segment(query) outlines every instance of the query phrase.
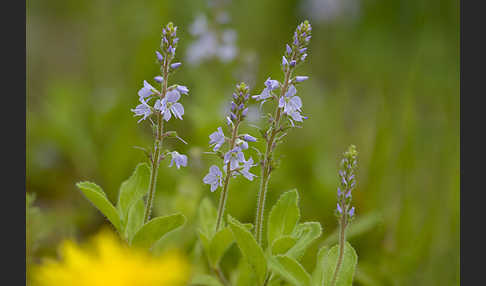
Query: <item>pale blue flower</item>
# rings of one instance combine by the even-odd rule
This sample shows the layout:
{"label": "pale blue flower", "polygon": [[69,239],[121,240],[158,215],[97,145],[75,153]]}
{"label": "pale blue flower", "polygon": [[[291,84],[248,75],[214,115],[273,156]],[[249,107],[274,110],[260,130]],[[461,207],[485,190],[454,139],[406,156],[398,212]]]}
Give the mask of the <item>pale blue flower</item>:
{"label": "pale blue flower", "polygon": [[157,59],[158,60],[160,64],[162,64],[164,59],[162,55],[159,51],[155,51]]}
{"label": "pale blue flower", "polygon": [[144,98],[140,98],[140,100],[141,104],[137,105],[135,109],[132,109],[130,110],[136,114],[133,116],[143,116],[138,122],[138,123],[145,119],[152,114],[152,110],[150,106],[142,99]]}
{"label": "pale blue flower", "polygon": [[209,173],[203,178],[203,182],[210,185],[211,186],[210,188],[211,192],[215,191],[219,186],[222,186],[222,173],[220,169],[215,165],[212,165],[209,170]]}
{"label": "pale blue flower", "polygon": [[186,86],[178,85],[177,84],[176,89],[182,94],[183,94],[187,95],[189,91],[189,90]]}
{"label": "pale blue flower", "polygon": [[302,101],[301,101],[300,97],[295,95],[297,91],[294,85],[290,85],[285,95],[280,98],[279,101],[279,108],[283,108],[283,112],[288,115],[290,116],[296,121],[302,122],[304,117],[302,117],[300,113],[302,105]]}
{"label": "pale blue flower", "polygon": [[282,61],[282,65],[285,66],[289,65],[289,63],[285,56],[283,56]]}
{"label": "pale blue flower", "polygon": [[337,203],[337,211],[340,213],[338,214],[342,214],[342,209],[339,203]]}
{"label": "pale blue flower", "polygon": [[170,153],[172,157],[169,167],[172,167],[173,163],[175,163],[178,170],[179,168],[180,170],[180,166],[182,166],[186,167],[187,165],[187,156],[182,154],[180,154],[176,151],[174,151]]}
{"label": "pale blue flower", "polygon": [[155,109],[159,110],[163,115],[164,121],[169,121],[171,117],[171,113],[177,118],[181,120],[184,113],[183,105],[177,102],[180,98],[180,93],[175,89],[167,92],[166,96],[161,100],[157,100],[154,106]]}
{"label": "pale blue flower", "polygon": [[243,153],[240,148],[238,146],[227,152],[224,156],[224,163],[226,164],[230,163],[230,170],[233,170],[238,168],[239,167],[239,163],[241,163],[245,162],[244,154]]}
{"label": "pale blue flower", "polygon": [[253,180],[253,179],[256,175],[253,174],[249,172],[249,169],[254,166],[255,166],[252,158],[251,157],[246,161],[244,162],[243,169],[239,171],[244,177],[251,181]]}
{"label": "pale blue flower", "polygon": [[275,90],[276,89],[280,86],[279,82],[277,80],[273,80],[269,77],[264,83],[266,87],[264,89],[261,94],[252,96],[254,98],[257,100],[264,100],[271,97],[272,96],[271,91]]}
{"label": "pale blue flower", "polygon": [[144,85],[138,92],[139,97],[144,99],[150,96],[156,92],[156,89],[152,86],[151,86],[145,79],[143,83]]}
{"label": "pale blue flower", "polygon": [[221,127],[219,127],[218,126],[217,131],[214,132],[209,136],[210,140],[209,144],[212,145],[214,144],[213,152],[219,150],[222,145],[225,141],[225,136],[223,132]]}
{"label": "pale blue flower", "polygon": [[248,148],[248,143],[245,141],[238,138],[237,138],[235,142],[236,147],[238,147],[241,151],[249,149]]}
{"label": "pale blue flower", "polygon": [[161,83],[163,82],[163,77],[161,76],[155,76],[154,79],[156,82]]}

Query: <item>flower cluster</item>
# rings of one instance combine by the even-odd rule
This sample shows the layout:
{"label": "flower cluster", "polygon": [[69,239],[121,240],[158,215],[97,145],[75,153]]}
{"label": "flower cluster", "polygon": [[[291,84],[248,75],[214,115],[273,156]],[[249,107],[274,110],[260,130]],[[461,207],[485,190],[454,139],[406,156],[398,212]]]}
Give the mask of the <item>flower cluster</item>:
{"label": "flower cluster", "polygon": [[[269,77],[265,82],[265,87],[261,94],[252,96],[258,101],[264,102],[270,99],[278,100],[278,106],[282,111],[283,114],[287,115],[293,127],[295,121],[301,122],[308,117],[301,115],[302,102],[301,98],[296,95],[297,91],[295,85],[308,79],[308,76],[298,76],[292,77],[291,75],[295,67],[306,60],[308,47],[310,41],[312,28],[308,21],[304,21],[296,29],[293,36],[293,40],[291,44],[286,44],[286,49],[283,57],[282,58],[282,68],[285,75],[284,83],[274,80]],[[280,89],[281,93],[280,98],[273,92],[278,89]]]}
{"label": "flower cluster", "polygon": [[[230,114],[226,118],[227,123],[231,133],[231,137],[226,137],[221,127],[218,127],[216,131],[209,136],[210,140],[209,144],[213,149],[213,151],[221,157],[224,163],[223,170],[226,174],[226,179],[223,177],[223,173],[218,166],[214,165],[210,167],[209,172],[203,179],[203,183],[211,185],[211,191],[216,190],[219,186],[223,186],[223,180],[227,180],[231,176],[242,175],[249,180],[252,181],[255,175],[250,172],[250,168],[254,166],[254,162],[251,157],[246,161],[243,151],[249,149],[248,142],[255,142],[256,138],[248,134],[238,134],[238,128],[240,124],[246,116],[248,111],[249,89],[245,83],[241,83],[236,86],[236,91],[232,94],[233,99],[231,103],[231,109]],[[225,143],[228,143],[228,149],[226,153],[219,151]]]}
{"label": "flower cluster", "polygon": [[[138,92],[140,104],[131,110],[135,116],[142,116],[138,122],[145,120],[153,115],[157,115],[157,124],[153,123],[156,127],[160,127],[157,136],[156,141],[160,141],[165,136],[174,133],[174,130],[163,134],[162,123],[162,119],[168,121],[173,117],[182,120],[184,113],[184,108],[182,104],[178,102],[182,95],[187,95],[189,90],[186,86],[175,84],[168,87],[168,78],[171,73],[182,65],[180,62],[173,62],[179,39],[177,36],[177,27],[170,22],[162,30],[162,38],[160,46],[160,51],[155,51],[157,60],[161,67],[161,74],[154,77],[154,81],[161,85],[160,91],[144,79],[143,86]],[[171,166],[175,163],[178,169],[181,166],[187,166],[187,156],[174,151],[166,154],[172,156]]]}
{"label": "flower cluster", "polygon": [[357,165],[357,153],[355,145],[351,145],[348,149],[344,154],[344,157],[341,162],[341,168],[339,172],[340,184],[337,190],[337,208],[336,213],[339,218],[345,216],[344,218],[346,222],[354,216],[355,212],[355,208],[351,207],[352,191],[355,187],[356,183],[355,172]]}

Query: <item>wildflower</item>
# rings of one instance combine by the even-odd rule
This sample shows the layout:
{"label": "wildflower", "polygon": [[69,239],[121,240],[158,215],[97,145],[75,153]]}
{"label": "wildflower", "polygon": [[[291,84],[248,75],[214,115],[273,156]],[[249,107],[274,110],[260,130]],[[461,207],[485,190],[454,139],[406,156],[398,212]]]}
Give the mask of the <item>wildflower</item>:
{"label": "wildflower", "polygon": [[255,176],[255,175],[249,172],[249,169],[254,166],[255,166],[252,158],[251,157],[246,161],[245,161],[243,165],[243,169],[239,171],[244,177],[251,181],[252,181]]}
{"label": "wildflower", "polygon": [[176,85],[176,87],[177,91],[181,93],[182,94],[187,95],[189,91],[189,89],[185,86],[180,85]]}
{"label": "wildflower", "polygon": [[156,82],[161,83],[163,82],[163,77],[161,76],[155,76],[154,79]]}
{"label": "wildflower", "polygon": [[182,119],[182,115],[184,114],[184,110],[183,105],[177,102],[180,98],[180,93],[176,90],[170,90],[162,100],[157,100],[156,104],[155,102],[154,108],[160,111],[163,115],[163,117],[165,121],[169,121],[171,117],[171,112],[177,119],[178,117],[181,121]]}
{"label": "wildflower", "polygon": [[269,77],[265,82],[265,87],[261,94],[252,96],[252,98],[254,98],[257,100],[264,100],[272,96],[271,91],[275,90],[276,89],[280,86],[280,84],[277,80],[273,80]]}
{"label": "wildflower", "polygon": [[221,127],[219,127],[218,126],[217,131],[214,132],[209,136],[210,140],[209,144],[212,145],[214,144],[213,152],[219,150],[222,145],[225,141],[225,137]]}
{"label": "wildflower", "polygon": [[109,230],[103,230],[92,239],[91,247],[78,245],[71,241],[64,241],[60,247],[60,260],[45,259],[42,264],[32,269],[33,279],[37,286],[63,286],[67,285],[76,286],[103,286],[107,285],[128,286],[138,285],[155,286],[178,286],[187,285],[190,269],[188,262],[178,251],[172,250],[167,252],[159,257],[154,257],[149,253],[140,249],[128,247],[123,243]]}
{"label": "wildflower", "polygon": [[235,140],[235,144],[241,151],[249,149],[247,148],[249,147],[247,142],[238,138]]}
{"label": "wildflower", "polygon": [[239,167],[239,163],[245,162],[244,154],[243,154],[241,150],[238,146],[229,151],[224,155],[224,163],[226,164],[230,163],[230,170],[233,170]]}
{"label": "wildflower", "polygon": [[152,110],[150,106],[144,101],[142,97],[140,99],[141,104],[137,105],[135,109],[132,109],[130,110],[136,114],[133,116],[143,116],[138,122],[138,123],[144,120],[149,116],[152,114]]}
{"label": "wildflower", "polygon": [[180,154],[176,151],[174,151],[170,153],[172,157],[169,167],[172,167],[173,163],[175,163],[178,170],[179,168],[180,170],[180,166],[182,166],[186,167],[187,165],[187,156],[185,155]]}
{"label": "wildflower", "polygon": [[300,97],[295,95],[297,91],[294,85],[290,85],[285,95],[280,98],[279,103],[279,108],[283,108],[283,113],[287,114],[297,121],[302,122],[303,117],[302,117],[300,113],[302,105],[302,101],[301,101]]}
{"label": "wildflower", "polygon": [[152,86],[151,86],[145,79],[143,83],[144,85],[138,92],[139,97],[143,99],[144,99],[152,95],[156,92],[156,89]]}
{"label": "wildflower", "polygon": [[211,185],[211,189],[210,187],[211,192],[215,191],[219,186],[222,186],[222,173],[219,168],[215,165],[212,165],[209,170],[209,172],[203,179],[203,183]]}
{"label": "wildflower", "polygon": [[162,55],[159,51],[155,51],[157,59],[160,64],[162,64],[164,59]]}

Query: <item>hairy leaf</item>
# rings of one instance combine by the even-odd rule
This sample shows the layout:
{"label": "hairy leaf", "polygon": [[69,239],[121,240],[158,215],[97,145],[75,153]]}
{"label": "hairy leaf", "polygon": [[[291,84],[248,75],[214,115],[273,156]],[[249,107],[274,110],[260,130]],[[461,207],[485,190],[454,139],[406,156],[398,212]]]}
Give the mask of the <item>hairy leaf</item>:
{"label": "hairy leaf", "polygon": [[175,214],[166,216],[154,218],[144,225],[138,231],[134,236],[132,240],[132,245],[144,248],[149,249],[167,233],[180,227],[185,223],[186,219],[182,214]]}
{"label": "hairy leaf", "polygon": [[267,233],[268,245],[271,246],[276,239],[284,235],[289,235],[292,233],[300,218],[300,211],[298,206],[298,202],[299,198],[297,190],[293,189],[295,190],[288,191],[282,194],[276,204],[272,208],[270,212],[268,222],[267,229]]}
{"label": "hairy leaf", "polygon": [[[344,252],[342,261],[341,266],[338,272],[336,281],[335,286],[348,286],[352,285],[353,278],[358,258],[356,253],[353,247],[346,241],[344,247]],[[333,278],[339,256],[339,245],[335,245],[329,250],[327,254],[324,258],[324,268],[323,266],[324,284],[326,286],[330,286]]]}
{"label": "hairy leaf", "polygon": [[248,262],[255,273],[256,279],[259,285],[262,285],[265,279],[267,272],[267,268],[266,259],[263,252],[262,248],[258,244],[253,236],[247,228],[238,221],[230,216],[228,216],[228,220],[229,226],[238,245],[238,246],[244,257]]}
{"label": "hairy leaf", "polygon": [[117,210],[111,203],[106,196],[106,195],[100,187],[94,183],[85,181],[86,182],[78,182],[76,185],[81,191],[88,200],[112,223],[117,230],[121,233],[121,227],[119,215]]}
{"label": "hairy leaf", "polygon": [[269,258],[269,265],[270,269],[276,273],[288,282],[296,286],[310,286],[311,277],[299,262],[292,258],[287,256],[281,255],[280,255]]}

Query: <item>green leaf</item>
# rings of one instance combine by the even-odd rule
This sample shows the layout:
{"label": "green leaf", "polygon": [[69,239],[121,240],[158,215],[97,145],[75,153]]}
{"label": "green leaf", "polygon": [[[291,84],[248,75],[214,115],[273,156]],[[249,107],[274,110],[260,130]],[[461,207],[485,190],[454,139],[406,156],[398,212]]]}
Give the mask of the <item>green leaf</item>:
{"label": "green leaf", "polygon": [[117,205],[117,209],[119,210],[121,222],[125,237],[129,238],[126,228],[131,210],[132,207],[148,192],[150,177],[150,168],[147,163],[139,163],[136,167],[132,175],[125,181],[121,185],[119,192],[119,196]]}
{"label": "green leaf", "polygon": [[125,232],[129,241],[131,241],[136,232],[143,226],[144,221],[145,205],[144,201],[141,197],[130,209],[127,224],[125,228]]}
{"label": "green leaf", "polygon": [[275,255],[284,254],[295,245],[297,241],[295,237],[289,236],[282,236],[274,241],[272,245],[272,254]]}
{"label": "green leaf", "polygon": [[[342,261],[341,266],[337,275],[335,286],[348,286],[352,285],[353,278],[358,258],[356,253],[353,247],[346,241],[344,247],[344,252]],[[324,268],[323,266],[324,284],[326,286],[330,286],[333,278],[339,256],[339,245],[335,245],[329,250],[327,254],[324,258]]]}
{"label": "green leaf", "polygon": [[203,231],[199,230],[197,232],[204,250],[206,254],[209,258],[210,246],[210,240]]}
{"label": "green leaf", "polygon": [[247,260],[248,259],[242,258],[244,259],[241,259],[238,265],[238,274],[235,285],[238,286],[242,286],[255,285],[256,283],[256,279],[255,274]]}
{"label": "green leaf", "polygon": [[290,235],[293,231],[300,218],[300,211],[298,207],[298,200],[299,198],[297,190],[293,189],[295,190],[288,191],[282,194],[276,204],[272,208],[270,212],[267,227],[268,231],[267,232],[268,245],[272,245],[275,240],[280,237],[284,235]]}
{"label": "green leaf", "polygon": [[208,197],[206,197],[201,201],[199,209],[199,225],[200,229],[205,235],[209,240],[214,235],[216,224],[217,215],[217,211],[216,209],[213,205],[211,201]]}
{"label": "green leaf", "polygon": [[210,243],[209,250],[209,258],[210,264],[215,268],[219,263],[224,254],[234,241],[233,235],[229,228],[225,227],[217,232],[214,236]]}
{"label": "green leaf", "polygon": [[106,195],[100,187],[94,183],[85,181],[86,182],[78,182],[76,185],[81,191],[84,195],[102,214],[106,216],[108,220],[112,223],[117,230],[121,233],[121,228],[119,215],[117,210],[111,203],[106,196]]}
{"label": "green leaf", "polygon": [[312,285],[315,286],[323,286],[324,280],[323,272],[324,266],[324,259],[327,257],[328,247],[326,246],[320,248],[317,255],[317,259],[315,268],[312,274]]}
{"label": "green leaf", "polygon": [[263,252],[262,248],[258,244],[253,236],[247,228],[238,221],[230,216],[228,216],[228,222],[231,230],[240,250],[245,258],[248,262],[255,273],[256,278],[258,285],[262,285],[265,279],[267,272],[267,268],[266,259]]}
{"label": "green leaf", "polygon": [[310,286],[311,277],[299,262],[292,258],[287,256],[280,255],[269,258],[269,265],[270,269],[279,275],[285,280],[290,283],[297,286]]}
{"label": "green leaf", "polygon": [[195,275],[191,282],[191,285],[195,285],[212,286],[222,286],[224,285],[220,283],[218,279],[217,279],[212,276],[205,274],[198,274],[196,275]]}
{"label": "green leaf", "polygon": [[186,222],[186,218],[181,214],[167,215],[169,216],[158,217],[151,220],[140,228],[133,238],[131,243],[132,245],[144,248],[149,249],[167,233],[180,227]]}
{"label": "green leaf", "polygon": [[306,222],[298,225],[295,230],[294,234],[297,233],[299,238],[296,243],[287,253],[287,255],[298,260],[304,255],[305,251],[311,244],[313,242],[318,238],[319,238],[322,232],[321,226],[319,222]]}

